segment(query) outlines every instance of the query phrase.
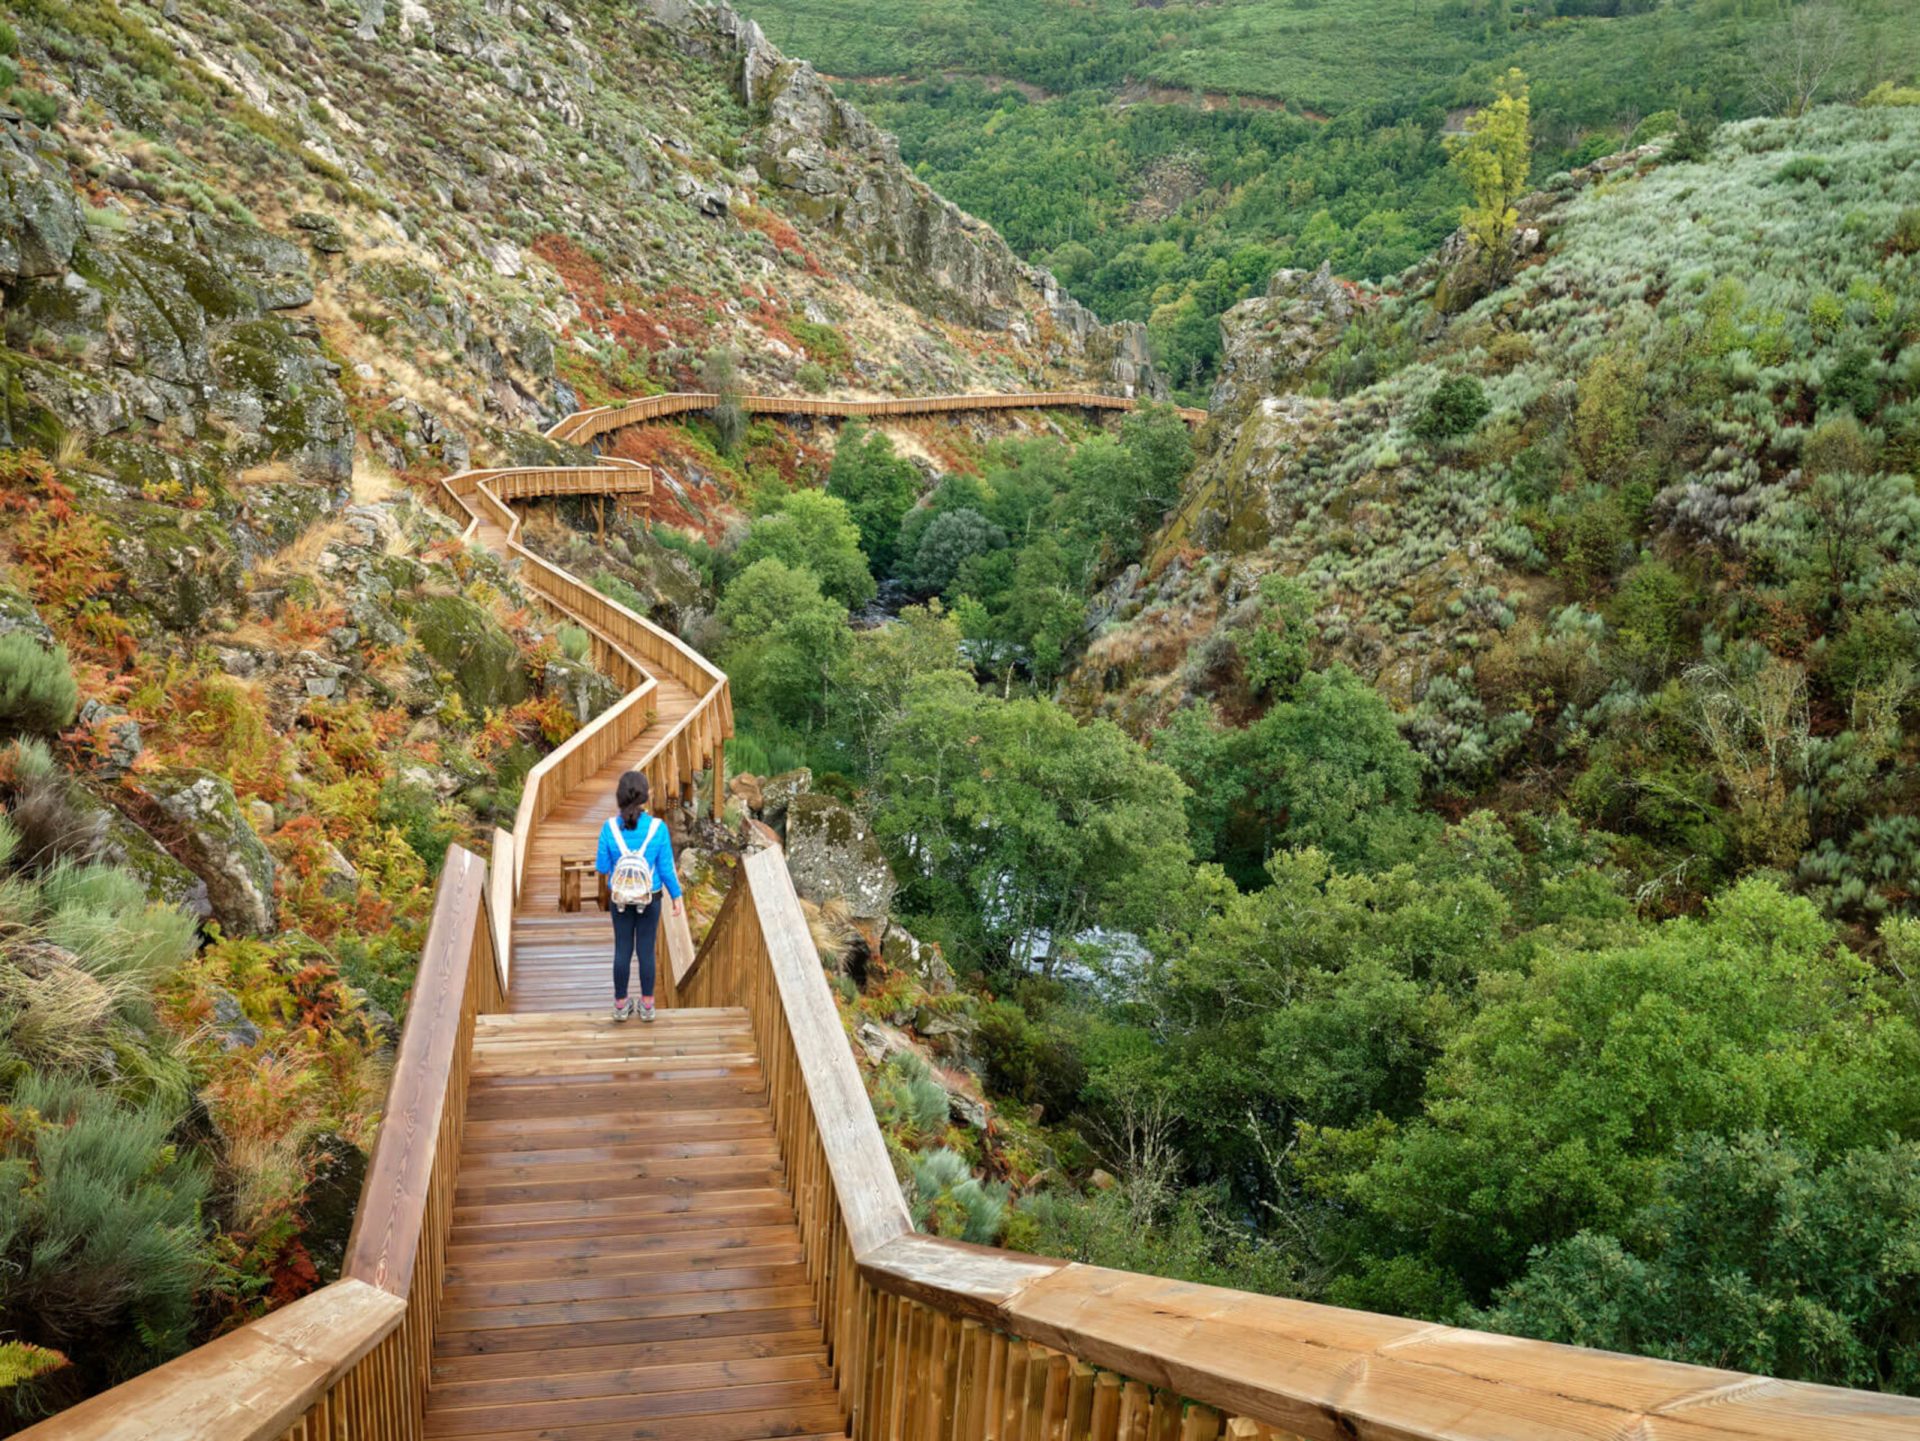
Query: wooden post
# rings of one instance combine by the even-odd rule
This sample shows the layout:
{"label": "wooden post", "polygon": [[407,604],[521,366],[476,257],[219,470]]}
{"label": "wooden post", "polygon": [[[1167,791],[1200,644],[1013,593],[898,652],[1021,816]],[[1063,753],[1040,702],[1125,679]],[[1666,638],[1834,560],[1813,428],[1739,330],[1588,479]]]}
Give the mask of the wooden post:
{"label": "wooden post", "polygon": [[725,790],[726,780],[725,757],[725,741],[723,737],[715,739],[712,764],[712,817],[716,822],[722,819],[725,807]]}

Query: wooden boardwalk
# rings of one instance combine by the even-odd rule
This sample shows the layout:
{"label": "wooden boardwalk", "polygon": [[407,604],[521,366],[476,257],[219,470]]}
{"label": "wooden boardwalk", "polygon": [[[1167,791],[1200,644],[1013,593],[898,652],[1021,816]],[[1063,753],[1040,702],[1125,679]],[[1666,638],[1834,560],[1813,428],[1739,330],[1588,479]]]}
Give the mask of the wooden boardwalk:
{"label": "wooden boardwalk", "polygon": [[611,930],[608,916],[596,908],[590,886],[583,888],[583,910],[571,914],[558,909],[561,858],[594,855],[600,828],[613,813],[616,782],[623,771],[633,768],[693,709],[697,699],[689,688],[661,673],[655,676],[657,708],[653,722],[613,760],[560,800],[529,840],[527,877],[513,915],[509,1005],[514,1012],[607,1010],[611,1004]]}
{"label": "wooden boardwalk", "polygon": [[[1089,391],[1050,391],[950,394],[859,399],[743,394],[735,398],[745,413],[837,419],[879,419],[919,417],[942,414],[1058,409],[1132,412],[1142,403],[1133,398]],[[574,413],[546,431],[549,437],[584,445],[611,431],[716,408],[722,397],[716,392],[674,392],[629,400]],[[1191,428],[1205,424],[1209,412],[1193,407],[1176,407],[1177,412]]]}
{"label": "wooden boardwalk", "polygon": [[425,1436],[590,1441],[753,1441],[776,1437],[840,1437],[846,1430],[804,1265],[800,1237],[745,1010],[664,1010],[652,1026],[583,1014],[517,1014],[479,1018],[425,1415]]}
{"label": "wooden boardwalk", "polygon": [[1883,1441],[1920,1437],[1920,1402],[1558,1346],[1026,1256],[916,1234],[783,857],[776,848],[746,856],[696,958],[683,926],[663,926],[661,1012],[655,1024],[610,1020],[610,924],[599,910],[558,911],[559,858],[590,852],[622,769],[645,769],[661,806],[688,800],[697,770],[721,773],[733,716],[726,677],[683,643],[518,545],[510,496],[645,492],[644,467],[461,472],[442,481],[444,502],[473,538],[518,563],[531,589],[591,631],[596,659],[628,694],[530,772],[513,834],[497,830],[491,863],[450,845],[343,1274],[335,1282],[29,1429],[36,1441],[766,1441],[1344,1441],[1358,1437],[1421,1441]]}
{"label": "wooden boardwalk", "polygon": [[[513,908],[506,1013],[477,1017],[444,1275],[424,1405],[424,1437],[515,1441],[763,1441],[763,1437],[844,1437],[848,1420],[835,1388],[746,1011],[663,1008],[654,1024],[611,1021],[611,923],[586,886],[582,910],[559,910],[561,860],[593,855],[621,773],[641,767],[702,703],[702,697],[665,667],[648,666],[652,713],[645,726],[551,800],[524,840],[523,876]],[[591,492],[601,478],[629,491],[650,483],[650,472],[639,468],[521,473],[489,482],[498,500]],[[517,548],[497,509],[479,505],[469,537],[514,563]]]}

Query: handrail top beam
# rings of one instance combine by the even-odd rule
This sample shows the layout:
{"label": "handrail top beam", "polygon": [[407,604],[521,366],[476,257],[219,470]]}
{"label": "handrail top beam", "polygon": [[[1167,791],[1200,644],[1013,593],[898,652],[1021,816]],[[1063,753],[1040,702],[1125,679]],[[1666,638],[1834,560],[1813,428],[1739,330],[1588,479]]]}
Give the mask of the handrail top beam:
{"label": "handrail top beam", "polygon": [[1385,1438],[1403,1441],[1704,1441],[1713,1438],[1746,1441],[1879,1441],[1920,1434],[1920,1402],[1913,1398],[1791,1381],[1411,1320],[1023,1255],[917,1234],[902,1236],[858,1258],[862,1275],[882,1290],[985,1324],[1145,1383],[1319,1441]]}
{"label": "handrail top beam", "polygon": [[361,1280],[346,1277],[102,1393],[97,1394],[20,1433],[23,1441],[270,1441],[285,1435],[329,1387],[401,1325],[408,1305],[400,1296]]}

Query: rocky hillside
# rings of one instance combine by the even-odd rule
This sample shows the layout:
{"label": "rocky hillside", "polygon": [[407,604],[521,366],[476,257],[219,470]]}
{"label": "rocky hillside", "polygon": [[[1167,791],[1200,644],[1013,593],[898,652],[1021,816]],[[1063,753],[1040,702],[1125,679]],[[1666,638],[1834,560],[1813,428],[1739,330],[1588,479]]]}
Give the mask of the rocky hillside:
{"label": "rocky hillside", "polygon": [[[0,1392],[17,1419],[45,1411],[308,1289],[338,1264],[441,857],[451,840],[484,848],[534,760],[613,699],[579,632],[550,624],[492,558],[463,549],[418,487],[469,462],[578,456],[538,432],[575,407],[706,378],[723,362],[756,388],[878,392],[1071,384],[1157,390],[1138,328],[1105,326],[904,169],[887,138],[723,7],[475,4],[33,4],[0,31],[0,933],[0,1169],[6,1172]],[[793,485],[830,442],[761,421],[735,446],[697,422],[629,443],[670,459],[662,518],[721,533],[748,486]],[[695,626],[704,601],[687,555],[641,526],[664,617]]]}
{"label": "rocky hillside", "polygon": [[1920,111],[1866,106],[1722,127],[1706,155],[1682,161],[1648,146],[1551,179],[1524,207],[1509,280],[1491,289],[1461,240],[1382,289],[1289,270],[1228,314],[1209,448],[1145,565],[1119,578],[1068,692],[1082,710],[1113,715],[1145,737],[1187,708],[1235,726],[1284,699],[1259,660],[1283,635],[1316,665],[1347,665],[1386,694],[1426,768],[1422,787],[1448,805],[1502,793],[1514,807],[1563,804],[1622,839],[1640,877],[1680,902],[1745,864],[1782,866],[1849,916],[1873,916],[1910,895],[1915,857],[1888,818],[1907,803],[1898,765],[1913,718],[1920,615],[1913,608],[1920,420]]}

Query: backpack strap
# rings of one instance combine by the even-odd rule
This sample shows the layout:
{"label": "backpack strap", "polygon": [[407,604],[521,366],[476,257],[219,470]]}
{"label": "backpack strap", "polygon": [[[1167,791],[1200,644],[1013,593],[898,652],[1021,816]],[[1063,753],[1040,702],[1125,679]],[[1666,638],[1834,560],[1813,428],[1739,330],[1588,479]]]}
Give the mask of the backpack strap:
{"label": "backpack strap", "polygon": [[661,823],[657,816],[649,816],[651,823],[646,835],[641,842],[640,849],[643,854],[649,849],[660,827]]}
{"label": "backpack strap", "polygon": [[632,854],[632,850],[625,841],[619,821],[618,815],[609,818],[607,823],[613,834],[617,847],[623,856]]}

